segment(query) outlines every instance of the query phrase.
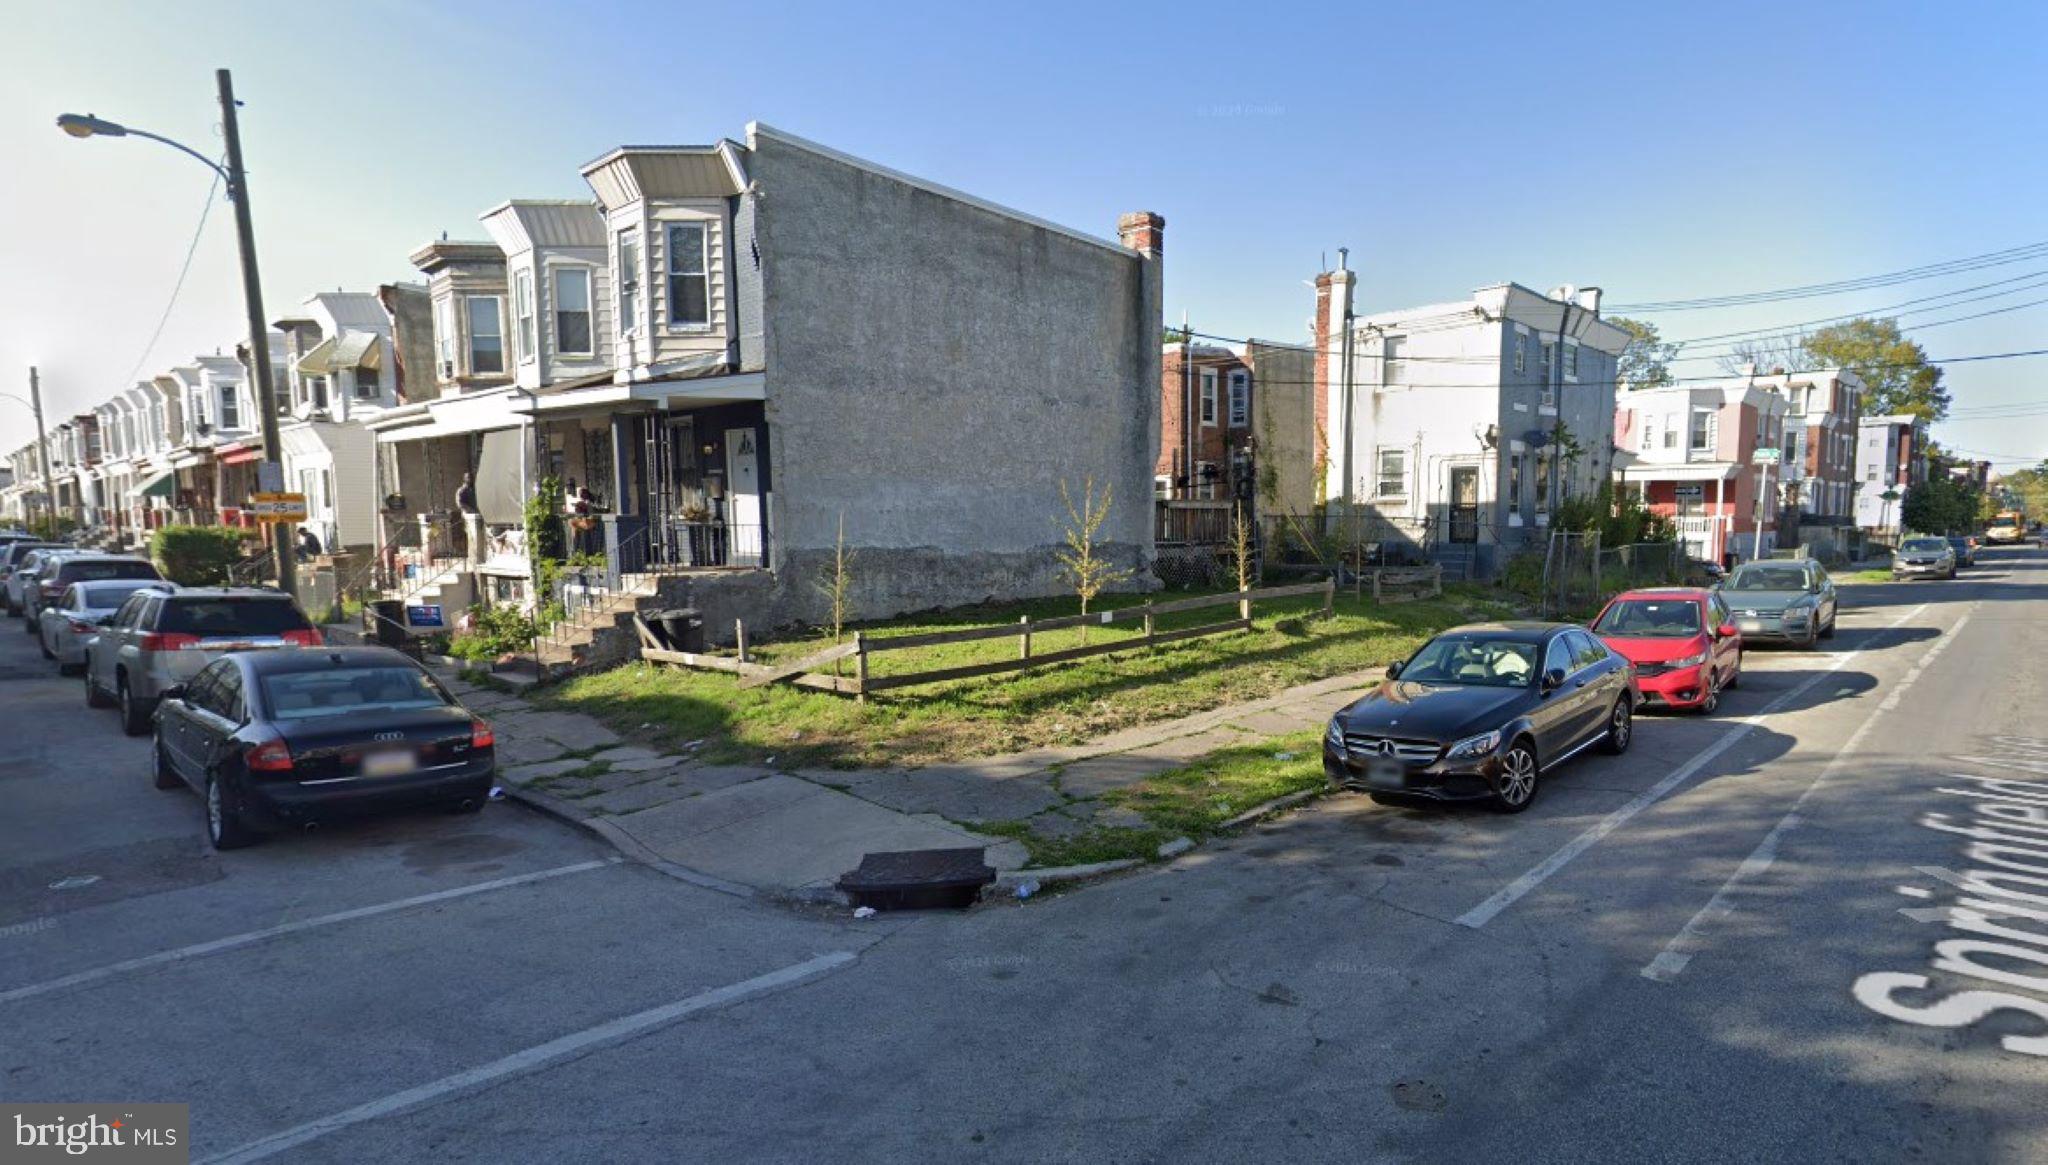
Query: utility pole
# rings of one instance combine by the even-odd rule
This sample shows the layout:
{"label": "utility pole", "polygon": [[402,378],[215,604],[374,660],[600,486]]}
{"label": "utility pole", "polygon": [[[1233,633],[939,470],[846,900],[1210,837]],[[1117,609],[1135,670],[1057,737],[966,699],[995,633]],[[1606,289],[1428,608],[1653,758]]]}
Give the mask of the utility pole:
{"label": "utility pole", "polygon": [[[1353,508],[1354,500],[1354,461],[1353,457],[1355,404],[1353,385],[1353,334],[1354,322],[1353,299],[1347,286],[1343,317],[1343,330],[1340,344],[1341,372],[1341,393],[1344,404],[1344,432],[1341,467],[1343,478],[1343,500],[1347,521]],[[1348,247],[1339,247],[1339,272],[1348,272]]]}
{"label": "utility pole", "polygon": [[43,489],[45,511],[50,522],[49,535],[55,537],[57,511],[55,485],[51,473],[43,411],[40,398],[39,373],[36,366],[31,365],[29,370],[30,388],[30,401],[36,427],[39,465]]}
{"label": "utility pole", "polygon": [[[282,466],[282,451],[277,419],[277,412],[247,184],[238,129],[237,108],[229,69],[219,69],[216,73],[223,123],[228,193],[234,204],[240,261],[250,337],[251,367],[260,417],[264,461]],[[292,534],[276,522],[269,523],[279,587],[288,595],[297,596],[296,547]]]}

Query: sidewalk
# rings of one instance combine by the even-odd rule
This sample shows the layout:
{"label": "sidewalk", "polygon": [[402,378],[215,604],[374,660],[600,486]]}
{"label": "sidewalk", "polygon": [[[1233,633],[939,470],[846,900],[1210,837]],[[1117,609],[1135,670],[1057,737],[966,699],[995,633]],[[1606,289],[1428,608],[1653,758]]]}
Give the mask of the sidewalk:
{"label": "sidewalk", "polygon": [[1298,686],[1268,698],[1117,733],[1080,745],[910,769],[814,770],[703,764],[691,759],[689,747],[668,755],[625,742],[589,716],[536,709],[523,700],[442,671],[439,677],[496,731],[502,785],[508,795],[597,831],[627,854],[722,890],[802,896],[822,894],[866,852],[988,846],[988,863],[1003,872],[1026,866],[1026,847],[1018,840],[975,834],[974,824],[1021,821],[1042,838],[1070,837],[1098,827],[1142,826],[1134,811],[1102,802],[1102,795],[1188,763],[1212,752],[1322,725],[1346,693],[1374,682],[1378,669]]}

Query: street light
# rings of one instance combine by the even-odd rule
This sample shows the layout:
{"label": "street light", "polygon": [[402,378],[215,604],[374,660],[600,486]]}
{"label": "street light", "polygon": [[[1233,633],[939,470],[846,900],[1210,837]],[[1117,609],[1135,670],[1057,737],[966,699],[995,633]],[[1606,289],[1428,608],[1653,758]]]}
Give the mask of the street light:
{"label": "street light", "polygon": [[[235,99],[229,69],[218,69],[216,75],[226,157],[224,166],[177,141],[89,114],[61,114],[56,120],[57,128],[75,138],[136,136],[167,145],[201,162],[222,179],[235,209],[241,269],[248,319],[251,358],[266,463],[282,464],[271,366],[245,172],[242,156]],[[287,593],[297,595],[296,548],[292,538],[273,527],[271,531],[279,586]]]}

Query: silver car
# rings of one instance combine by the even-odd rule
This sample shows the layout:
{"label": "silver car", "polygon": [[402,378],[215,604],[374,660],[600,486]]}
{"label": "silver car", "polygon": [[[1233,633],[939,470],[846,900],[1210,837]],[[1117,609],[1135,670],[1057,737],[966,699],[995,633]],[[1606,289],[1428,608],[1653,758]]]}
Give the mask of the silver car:
{"label": "silver car", "polygon": [[47,562],[62,555],[82,553],[75,548],[64,546],[31,549],[17,558],[5,581],[5,604],[9,614],[26,615],[29,598],[41,568]]}
{"label": "silver car", "polygon": [[38,633],[43,656],[58,663],[60,674],[77,674],[85,663],[87,643],[116,612],[128,597],[140,590],[153,589],[168,592],[176,589],[173,583],[140,579],[120,579],[77,583],[68,586],[56,605],[43,608],[38,615]]}
{"label": "silver car", "polygon": [[1926,536],[1906,538],[1895,553],[1891,569],[1892,576],[1895,581],[1911,578],[1939,578],[1951,580],[1957,578],[1957,559],[1953,548],[1946,538]]}
{"label": "silver car", "polygon": [[289,595],[266,588],[194,587],[165,592],[144,590],[129,596],[109,622],[86,645],[84,684],[88,706],[119,705],[124,733],[138,736],[150,731],[154,711],[165,690],[187,682],[212,661],[230,652],[323,645],[324,638]]}

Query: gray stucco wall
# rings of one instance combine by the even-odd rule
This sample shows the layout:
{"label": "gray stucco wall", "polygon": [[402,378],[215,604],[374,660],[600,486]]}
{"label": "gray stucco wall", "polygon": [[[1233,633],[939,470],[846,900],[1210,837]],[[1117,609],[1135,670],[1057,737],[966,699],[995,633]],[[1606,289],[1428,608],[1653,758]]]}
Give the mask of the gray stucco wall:
{"label": "gray stucco wall", "polygon": [[771,513],[781,619],[816,620],[823,606],[813,586],[834,545],[840,516],[856,558],[856,610],[866,618],[977,601],[1064,593],[1053,554],[1061,537],[1061,481],[1078,497],[1086,481],[1114,489],[1115,503],[1099,537],[1112,557],[1133,572],[1132,587],[1151,586],[1150,484],[1159,431],[1159,263],[1017,220],[764,136],[748,162],[761,191],[754,232],[763,262],[767,410],[775,496]]}
{"label": "gray stucco wall", "polygon": [[732,270],[728,282],[734,301],[734,317],[739,366],[744,371],[757,371],[764,367],[764,290],[761,266],[756,257],[757,203],[752,197],[738,196],[733,199],[731,241],[727,251]]}

